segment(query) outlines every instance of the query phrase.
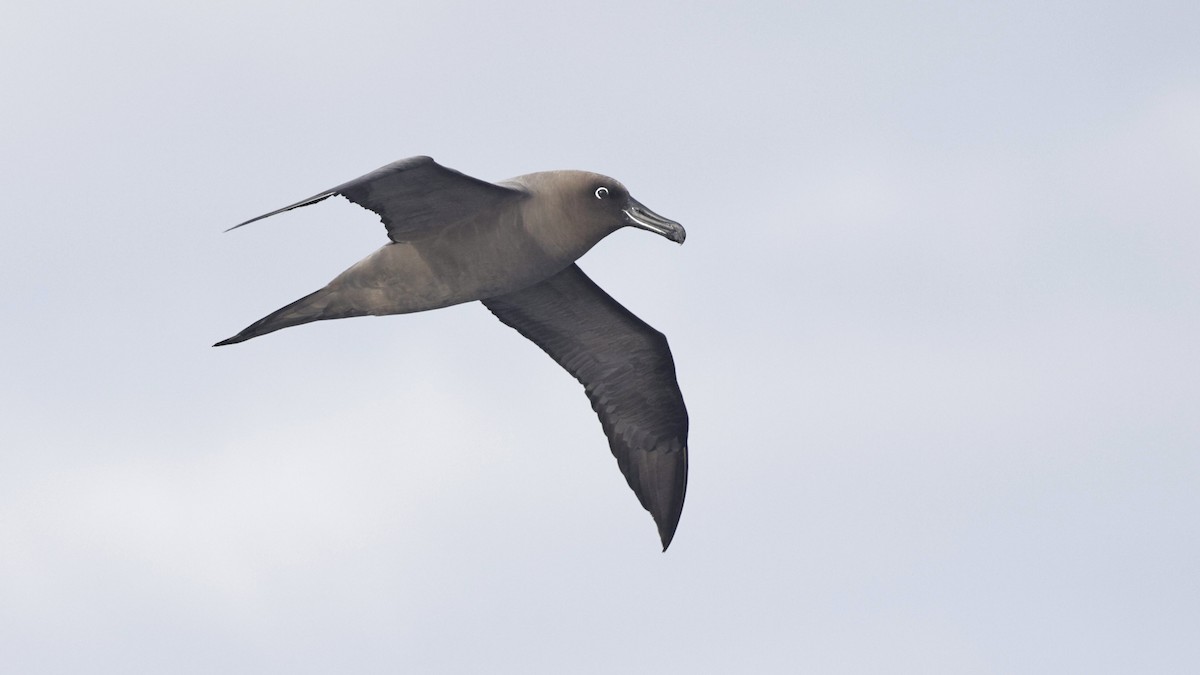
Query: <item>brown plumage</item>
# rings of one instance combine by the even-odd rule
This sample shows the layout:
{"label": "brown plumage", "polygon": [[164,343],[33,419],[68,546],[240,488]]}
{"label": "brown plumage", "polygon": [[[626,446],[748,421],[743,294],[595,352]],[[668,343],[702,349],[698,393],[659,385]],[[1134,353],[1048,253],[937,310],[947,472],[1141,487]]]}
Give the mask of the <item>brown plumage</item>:
{"label": "brown plumage", "polygon": [[583,384],[620,468],[634,492],[656,522],[664,549],[670,544],[680,516],[686,488],[688,418],[665,337],[624,308],[585,276],[574,262],[605,236],[627,225],[645,229],[682,243],[686,234],[679,224],[661,217],[634,200],[619,181],[587,171],[556,171],[531,174],[492,184],[440,166],[427,156],[402,160],[291,205],[237,225],[242,225],[339,195],[380,215],[391,241],[338,276],[321,289],[270,314],[217,346],[237,343],[283,328],[313,321],[368,315],[402,314],[479,300],[501,320],[535,343]]}

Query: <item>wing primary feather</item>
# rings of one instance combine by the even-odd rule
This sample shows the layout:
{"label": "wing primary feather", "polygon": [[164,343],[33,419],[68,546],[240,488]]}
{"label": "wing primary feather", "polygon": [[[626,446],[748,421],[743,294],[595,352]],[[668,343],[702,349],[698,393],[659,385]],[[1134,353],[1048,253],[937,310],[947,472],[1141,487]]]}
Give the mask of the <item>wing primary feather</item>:
{"label": "wing primary feather", "polygon": [[225,230],[225,233],[254,222],[298,208],[310,205],[317,203],[337,194],[336,190],[328,190],[312,197],[306,199],[257,217],[248,220],[238,224]]}
{"label": "wing primary feather", "polygon": [[482,301],[502,321],[539,346],[582,384],[601,424],[620,469],[642,505],[653,516],[665,551],[672,541],[684,503],[688,467],[687,446],[688,416],[675,374],[674,363],[665,337],[627,310],[584,275],[574,264],[551,278],[520,291]]}

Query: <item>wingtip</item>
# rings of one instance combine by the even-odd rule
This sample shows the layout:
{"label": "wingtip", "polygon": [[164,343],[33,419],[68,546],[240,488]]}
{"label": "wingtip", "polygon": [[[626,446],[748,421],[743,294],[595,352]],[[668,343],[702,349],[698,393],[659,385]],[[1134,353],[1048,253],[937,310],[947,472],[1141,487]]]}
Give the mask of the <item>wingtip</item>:
{"label": "wingtip", "polygon": [[665,553],[669,547],[673,540],[678,521],[674,522],[676,523],[670,524],[664,523],[659,526],[660,542],[661,540],[663,546],[662,551]]}
{"label": "wingtip", "polygon": [[223,233],[226,233],[262,219],[263,219],[280,212],[272,212],[274,213],[267,214],[253,218],[235,225],[224,230],[223,229]]}
{"label": "wingtip", "polygon": [[255,217],[224,230],[224,232],[228,232],[254,222],[298,208],[310,205],[317,203],[337,194],[337,189],[326,191],[277,210]]}
{"label": "wingtip", "polygon": [[681,517],[686,495],[687,477],[687,453],[685,445],[676,453],[662,450],[647,454],[654,461],[644,468],[653,468],[645,477],[653,477],[648,485],[644,484],[639,498],[643,500],[643,505],[653,518],[663,546],[663,552],[667,551],[676,533]]}
{"label": "wingtip", "polygon": [[[225,232],[229,232],[244,226],[293,209],[309,204],[305,202],[299,202],[297,203],[269,213],[258,216],[237,224],[223,231]],[[320,199],[315,200],[320,202]]]}

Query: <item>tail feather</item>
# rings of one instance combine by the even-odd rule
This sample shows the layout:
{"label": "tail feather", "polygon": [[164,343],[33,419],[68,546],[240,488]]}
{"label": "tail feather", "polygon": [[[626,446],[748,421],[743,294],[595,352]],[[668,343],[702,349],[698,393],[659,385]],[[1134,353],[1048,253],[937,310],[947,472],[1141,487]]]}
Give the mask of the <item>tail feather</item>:
{"label": "tail feather", "polygon": [[315,321],[365,315],[364,311],[335,302],[335,294],[326,289],[321,289],[290,304],[253,323],[234,336],[213,345],[220,346],[239,343],[280,329]]}

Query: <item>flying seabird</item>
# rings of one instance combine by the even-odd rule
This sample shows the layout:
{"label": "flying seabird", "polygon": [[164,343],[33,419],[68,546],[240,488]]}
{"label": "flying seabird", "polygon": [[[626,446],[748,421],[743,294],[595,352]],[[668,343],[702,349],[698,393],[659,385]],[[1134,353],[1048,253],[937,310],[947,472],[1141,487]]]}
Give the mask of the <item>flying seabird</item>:
{"label": "flying seabird", "polygon": [[541,171],[492,184],[442,166],[427,156],[403,159],[316,195],[234,226],[238,227],[338,195],[379,215],[391,241],[336,277],[323,288],[272,313],[215,346],[234,344],[284,328],[314,321],[368,315],[404,314],[479,300],[500,320],[539,346],[583,385],[626,480],[655,521],[665,551],[672,539],[683,507],[686,486],[688,418],[666,337],[623,307],[585,275],[574,262],[608,234],[627,226],[644,229],[681,244],[686,237],[682,225],[658,215],[633,198],[618,180],[585,171]]}

